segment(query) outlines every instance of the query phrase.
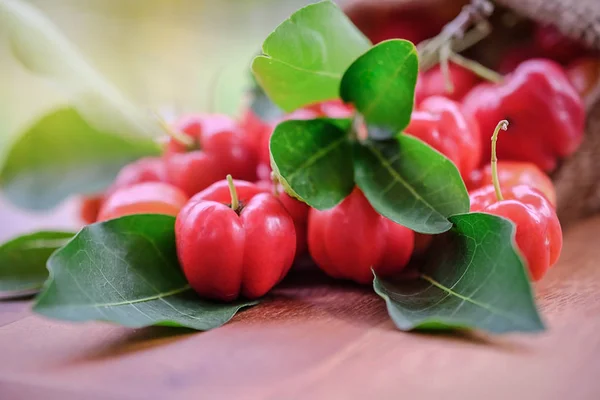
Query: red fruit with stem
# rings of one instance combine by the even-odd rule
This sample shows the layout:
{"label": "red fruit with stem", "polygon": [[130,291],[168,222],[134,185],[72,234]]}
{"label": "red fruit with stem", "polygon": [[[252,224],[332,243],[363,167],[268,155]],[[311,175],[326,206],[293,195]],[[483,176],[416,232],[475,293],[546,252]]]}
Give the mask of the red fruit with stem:
{"label": "red fruit with stem", "polygon": [[187,203],[188,197],[179,189],[169,184],[161,182],[147,182],[121,188],[108,195],[103,203],[98,215],[98,221],[102,221],[117,218],[125,215],[138,214],[163,214],[176,216],[181,208]]}
{"label": "red fruit with stem", "polygon": [[335,207],[324,211],[310,209],[308,221],[308,246],[310,254],[317,265],[329,275],[335,278],[348,279],[364,285],[373,281],[372,269],[382,276],[391,276],[403,269],[409,261],[414,245],[414,233],[409,229],[391,221],[376,212],[359,189],[355,188],[351,194]]}
{"label": "red fruit with stem", "polygon": [[[293,262],[295,250],[295,234],[293,221],[283,206],[273,195],[249,190],[239,197],[233,179],[229,175],[230,199],[225,202],[205,200],[200,196],[188,202],[178,215],[175,226],[177,253],[183,271],[192,288],[202,297],[226,301],[233,301],[241,295],[251,299],[261,297],[282,280],[289,270]],[[222,200],[220,189],[215,189],[209,197]]]}
{"label": "red fruit with stem", "polygon": [[[582,141],[585,121],[585,112],[582,100],[573,87],[561,67],[550,60],[529,60],[519,65],[514,72],[506,76],[500,84],[482,83],[471,90],[463,100],[463,111],[477,121],[482,135],[493,130],[497,121],[507,119],[512,125],[505,141],[498,144],[498,156],[505,160],[518,161],[530,161],[548,173],[555,169],[559,159],[569,156],[578,148]],[[490,150],[489,139],[482,137],[483,151],[487,154]]]}
{"label": "red fruit with stem", "polygon": [[438,96],[432,96],[423,101],[417,110],[412,113],[410,122],[405,132],[422,140],[449,158],[457,167],[463,177],[468,176],[481,162],[481,142],[478,124],[472,118],[461,111],[460,104],[446,98]]}
{"label": "red fruit with stem", "polygon": [[484,212],[504,217],[510,220],[515,224],[516,230],[515,240],[518,247],[527,264],[532,280],[537,281],[545,275],[549,267],[557,262],[562,248],[562,232],[558,218],[551,204],[541,192],[529,186],[521,185],[500,188],[497,171],[496,142],[500,129],[506,130],[508,121],[502,121],[497,125],[492,138],[492,161],[491,165],[493,180],[493,185],[485,186],[474,191],[470,194],[471,212]]}
{"label": "red fruit with stem", "polygon": [[[540,191],[555,208],[556,204],[556,192],[553,184],[550,178],[534,164],[528,162],[510,161],[498,161],[497,166],[498,178],[499,184],[503,187],[510,187],[520,185],[527,185]],[[488,163],[484,168],[473,171],[466,181],[467,188],[469,191],[493,184],[493,179],[491,167]]]}
{"label": "red fruit with stem", "polygon": [[191,115],[181,119],[175,129],[183,134],[187,139],[182,140],[180,135],[172,135],[165,154],[166,163],[169,182],[182,189],[191,196],[217,181],[224,175],[229,174],[239,179],[256,180],[256,173],[257,157],[253,145],[235,121],[225,115]]}

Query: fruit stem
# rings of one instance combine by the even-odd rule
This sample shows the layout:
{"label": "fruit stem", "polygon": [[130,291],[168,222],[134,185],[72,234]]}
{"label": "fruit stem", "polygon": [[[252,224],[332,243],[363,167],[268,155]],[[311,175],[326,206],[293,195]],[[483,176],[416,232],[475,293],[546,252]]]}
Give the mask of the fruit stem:
{"label": "fruit stem", "polygon": [[226,178],[228,183],[229,188],[231,197],[231,208],[235,211],[237,211],[239,207],[239,200],[232,176],[229,173]]}
{"label": "fruit stem", "polygon": [[[429,69],[438,63],[440,58],[440,49],[444,46],[449,45],[459,51],[471,46],[480,40],[488,34],[490,30],[490,26],[486,19],[494,12],[494,6],[492,2],[488,0],[471,0],[471,2],[463,7],[461,11],[454,19],[444,26],[441,32],[436,36],[421,43],[417,47],[420,60],[419,69],[423,72]],[[474,25],[476,30],[476,36],[470,35],[467,41],[467,30]]]}
{"label": "fruit stem", "polygon": [[495,83],[499,83],[503,81],[503,76],[495,71],[494,71],[475,61],[464,57],[454,52],[450,52],[449,59],[453,62],[471,71],[480,77],[491,82]]}
{"label": "fruit stem", "polygon": [[495,191],[496,196],[498,201],[502,201],[503,197],[501,191],[500,185],[497,168],[497,160],[496,147],[498,135],[500,130],[506,131],[508,127],[508,120],[501,120],[497,125],[492,136],[491,157],[491,161],[492,181]]}
{"label": "fruit stem", "polygon": [[450,45],[446,45],[441,48],[440,53],[440,67],[444,80],[446,93],[454,93],[454,88],[453,81],[450,73],[449,64],[449,59],[451,52]]}
{"label": "fruit stem", "polygon": [[195,143],[193,139],[187,135],[179,131],[173,129],[155,112],[155,116],[162,129],[166,132],[167,136],[189,149],[195,148]]}

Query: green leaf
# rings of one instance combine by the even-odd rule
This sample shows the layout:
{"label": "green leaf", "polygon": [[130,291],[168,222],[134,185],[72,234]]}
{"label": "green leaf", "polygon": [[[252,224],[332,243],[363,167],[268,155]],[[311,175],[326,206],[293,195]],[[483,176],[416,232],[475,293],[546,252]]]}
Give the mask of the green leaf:
{"label": "green leaf", "polygon": [[106,130],[127,136],[138,136],[155,137],[162,132],[160,126],[153,117],[135,106],[86,62],[76,49],[40,11],[26,2],[18,0],[2,0],[0,4],[0,24],[3,28],[13,53],[23,66],[35,74],[47,79],[63,90],[80,113],[91,125],[100,130]]}
{"label": "green leaf", "polygon": [[[354,104],[356,108],[364,117],[369,126],[378,126],[377,132],[381,134],[382,130],[388,132],[387,138],[403,130],[409,123],[413,107],[415,86],[418,72],[418,58],[416,48],[411,42],[399,39],[386,41],[377,45],[359,57],[347,70],[342,79],[340,89],[340,96],[345,102]],[[369,132],[376,132],[373,128]]]}
{"label": "green leaf", "polygon": [[160,154],[160,148],[150,139],[124,137],[108,131],[99,131],[90,126],[74,109],[64,108],[47,115],[38,121],[16,140],[8,154],[5,163],[0,172],[0,186],[5,196],[18,206],[33,209],[44,209],[54,207],[71,194],[100,191],[110,183],[122,166],[143,156]]}
{"label": "green leaf", "polygon": [[505,218],[483,213],[453,215],[450,220],[454,225],[450,231],[437,237],[428,253],[429,257],[424,263],[416,280],[392,281],[375,277],[374,289],[386,301],[388,312],[396,325],[400,330],[423,329],[449,329],[476,328],[495,333],[518,332],[537,332],[545,329],[537,310],[525,265],[517,249],[514,239],[514,224]]}
{"label": "green leaf", "polygon": [[350,120],[344,120],[315,119],[316,120],[294,120],[286,121],[278,125],[274,131],[270,141],[270,146],[272,166],[280,181],[285,187],[287,192],[313,207],[321,210],[331,208],[343,200],[352,190],[354,186],[351,145],[347,138],[347,129],[350,125]]}
{"label": "green leaf", "polygon": [[175,217],[163,215],[133,215],[90,225],[82,229],[73,240],[54,254],[48,261],[50,276],[44,290],[38,297],[33,310],[48,317],[71,321],[89,321],[93,320],[108,321],[135,328],[153,325],[187,327],[199,330],[206,330],[220,326],[230,320],[238,310],[258,302],[242,300],[230,303],[220,303],[204,300],[198,297],[188,284],[178,264],[176,252],[174,227]]}
{"label": "green leaf", "polygon": [[48,276],[48,271],[45,263],[53,252],[64,245],[73,237],[75,233],[64,232],[42,231],[36,233],[24,235],[9,241],[0,246],[0,297],[4,298],[14,295],[20,295],[26,292],[31,292],[40,289]]}
{"label": "green leaf", "polygon": [[443,155],[418,139],[407,135],[398,135],[393,139],[378,141],[368,140],[361,144],[357,143],[354,149],[354,169],[356,182],[372,205],[379,213],[394,221],[420,233],[434,234],[446,231],[453,225],[447,218],[451,215],[468,212],[470,206],[468,193],[455,165]]}
{"label": "green leaf", "polygon": [[275,29],[264,42],[262,49],[264,55],[257,56],[252,63],[252,69],[259,83],[273,102],[287,112],[311,103],[338,98],[340,81],[345,70],[356,58],[370,47],[370,42],[352,23],[344,13],[331,1],[324,1],[301,8]]}

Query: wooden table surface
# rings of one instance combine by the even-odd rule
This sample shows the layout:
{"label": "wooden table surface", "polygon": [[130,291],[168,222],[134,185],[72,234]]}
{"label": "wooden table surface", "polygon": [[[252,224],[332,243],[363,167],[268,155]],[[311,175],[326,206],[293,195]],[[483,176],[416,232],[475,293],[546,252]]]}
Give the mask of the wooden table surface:
{"label": "wooden table surface", "polygon": [[540,335],[512,335],[493,337],[478,333],[455,335],[403,333],[395,329],[387,316],[383,301],[366,289],[332,282],[317,272],[298,272],[277,291],[278,299],[242,313],[224,327],[203,333],[167,328],[128,329],[103,323],[72,324],[47,320],[30,313],[28,300],[0,303],[0,399],[259,399],[409,399],[435,398],[456,399],[600,399],[600,217],[580,224],[567,233],[561,261],[535,289],[549,331]]}

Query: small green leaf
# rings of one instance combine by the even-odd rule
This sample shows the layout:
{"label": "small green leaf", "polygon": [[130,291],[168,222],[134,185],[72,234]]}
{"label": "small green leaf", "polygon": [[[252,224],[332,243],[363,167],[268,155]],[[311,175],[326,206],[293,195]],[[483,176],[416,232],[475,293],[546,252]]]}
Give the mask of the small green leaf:
{"label": "small green leaf", "polygon": [[273,169],[288,192],[313,207],[321,210],[333,207],[344,199],[352,191],[354,184],[352,161],[352,150],[346,131],[350,124],[349,120],[316,119],[314,120],[292,120],[283,122],[276,127],[270,141],[270,147]]}
{"label": "small green leaf", "polygon": [[454,225],[450,232],[437,236],[419,273],[419,278],[413,280],[393,281],[375,278],[374,289],[386,301],[388,312],[396,325],[400,330],[423,329],[452,329],[475,328],[495,333],[520,332],[538,332],[545,329],[537,310],[525,265],[517,249],[514,239],[514,225],[504,218],[484,213],[454,215],[449,219]]}
{"label": "small green leaf", "polygon": [[0,186],[5,196],[18,206],[33,209],[44,209],[54,207],[71,194],[99,191],[106,187],[124,165],[143,156],[160,154],[160,149],[152,140],[144,138],[129,138],[112,133],[94,129],[73,109],[65,108],[44,116],[16,140],[9,152],[0,173]]}
{"label": "small green leaf", "polygon": [[367,141],[355,144],[354,160],[355,180],[373,207],[381,214],[392,220],[420,233],[436,234],[449,230],[453,224],[447,218],[451,215],[468,212],[470,206],[468,193],[455,165],[443,155],[418,139],[407,135],[398,135],[393,139],[382,141]]}
{"label": "small green leaf", "polygon": [[50,20],[31,4],[18,0],[0,0],[0,24],[5,30],[8,41],[13,53],[23,66],[33,73],[51,81],[64,92],[77,110],[90,124],[99,130],[105,130],[131,137],[155,137],[163,132],[155,119],[135,106],[120,93],[118,89],[91,67],[74,47],[59,31]]}
{"label": "small green leaf", "polygon": [[221,303],[204,300],[198,297],[188,284],[178,264],[176,252],[174,227],[175,217],[161,215],[132,215],[117,219],[90,225],[82,229],[73,240],[54,254],[48,261],[50,276],[43,291],[36,300],[34,311],[48,317],[76,322],[97,320],[112,322],[135,328],[153,325],[187,327],[199,330],[206,330],[220,326],[230,320],[239,309],[252,305],[258,302],[242,300],[231,303]]}
{"label": "small green leaf", "polygon": [[[340,89],[340,96],[345,102],[354,104],[356,108],[364,117],[369,126],[376,126],[381,139],[381,132],[388,132],[386,139],[403,130],[410,121],[414,100],[414,93],[418,71],[418,58],[416,48],[411,42],[404,40],[388,40],[377,45],[359,57],[346,71],[342,79]],[[370,128],[371,133],[377,131]]]}
{"label": "small green leaf", "polygon": [[9,241],[0,246],[0,297],[6,297],[39,290],[48,276],[48,271],[45,263],[53,252],[64,245],[73,237],[75,233],[63,232],[42,231],[36,233],[24,235]]}
{"label": "small green leaf", "polygon": [[344,13],[331,1],[324,1],[301,8],[275,29],[264,42],[262,49],[264,55],[257,56],[252,63],[252,69],[258,81],[272,101],[287,112],[311,103],[338,98],[340,81],[345,70],[356,58],[370,47],[370,42],[352,23]]}

